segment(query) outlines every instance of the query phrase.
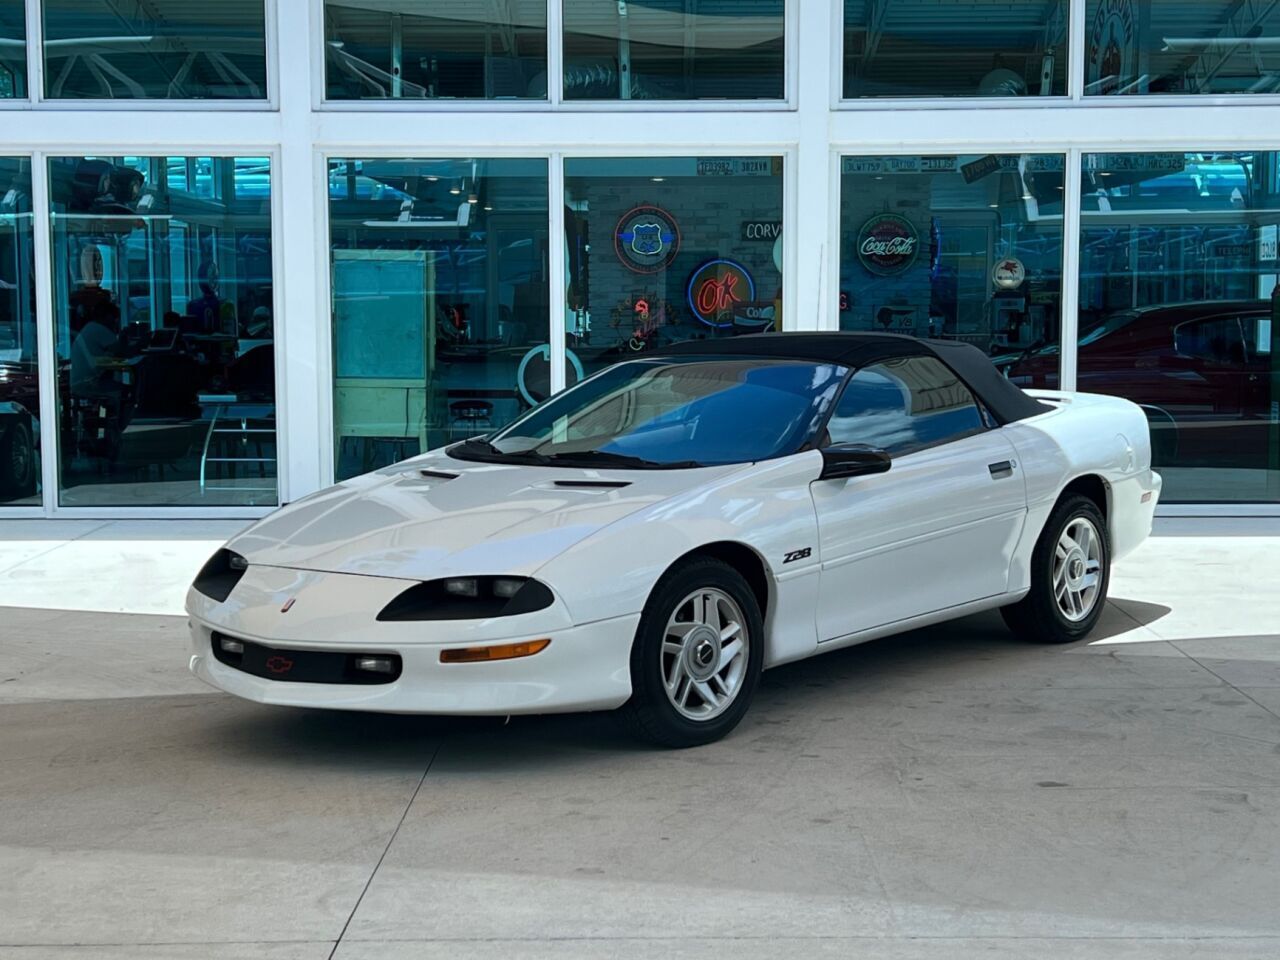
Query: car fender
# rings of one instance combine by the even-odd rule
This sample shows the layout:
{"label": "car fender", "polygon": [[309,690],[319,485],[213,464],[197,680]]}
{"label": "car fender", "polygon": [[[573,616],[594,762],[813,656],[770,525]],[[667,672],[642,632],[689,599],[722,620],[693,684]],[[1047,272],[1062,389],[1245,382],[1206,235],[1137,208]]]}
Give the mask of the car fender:
{"label": "car fender", "polygon": [[[1107,517],[1114,558],[1126,553],[1148,536],[1160,480],[1151,470],[1151,447],[1148,421],[1141,407],[1121,398],[1095,394],[1048,391],[1027,391],[1051,406],[1044,414],[1007,425],[1003,428],[1018,452],[1027,488],[1028,521],[1011,569],[1010,590],[1021,590],[1030,585],[1030,556],[1057,501],[1070,483],[1084,476],[1098,476],[1108,492]],[[1144,502],[1143,494],[1155,492]]]}
{"label": "car fender", "polygon": [[640,613],[659,578],[680,558],[710,545],[728,542],[748,547],[762,560],[769,589],[765,628],[765,666],[805,657],[817,648],[815,614],[820,563],[816,515],[808,485],[821,473],[822,454],[812,450],[756,464],[631,514],[585,538],[539,568],[534,574],[563,598],[577,624]]}

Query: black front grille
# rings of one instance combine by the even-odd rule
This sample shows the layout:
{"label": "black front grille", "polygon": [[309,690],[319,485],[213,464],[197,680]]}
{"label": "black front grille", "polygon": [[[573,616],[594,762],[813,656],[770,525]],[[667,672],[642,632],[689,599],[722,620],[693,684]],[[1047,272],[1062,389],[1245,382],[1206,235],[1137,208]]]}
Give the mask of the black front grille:
{"label": "black front grille", "polygon": [[[214,632],[211,638],[213,655],[219,662],[243,672],[270,680],[307,683],[372,685],[391,683],[401,675],[402,661],[399,655],[376,652],[353,653],[275,648]],[[356,669],[357,659],[375,657],[391,660],[391,672],[385,673]],[[242,644],[243,652],[234,654],[222,648],[224,638]]]}

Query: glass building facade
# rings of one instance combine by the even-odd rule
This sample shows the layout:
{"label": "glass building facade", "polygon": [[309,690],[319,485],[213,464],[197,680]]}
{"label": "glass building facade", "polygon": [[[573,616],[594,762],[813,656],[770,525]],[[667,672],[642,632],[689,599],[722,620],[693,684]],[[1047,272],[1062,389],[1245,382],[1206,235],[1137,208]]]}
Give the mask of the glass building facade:
{"label": "glass building facade", "polygon": [[42,0],[44,96],[50,100],[135,99],[195,100],[264,100],[267,96],[265,10],[261,0],[219,0],[215,3],[196,4],[185,0],[150,0],[125,4],[114,0]]}
{"label": "glass building facade", "polygon": [[330,227],[334,410],[337,476],[343,479],[454,441],[489,432],[550,395],[548,172],[546,160],[468,158],[441,160],[366,159],[329,160],[328,206]]}
{"label": "glass building facade", "polygon": [[[1167,513],[1280,514],[1280,11],[1271,4],[1181,0],[816,0],[519,0],[485,5],[455,0],[0,1],[0,351],[0,516],[248,516],[452,441],[484,434],[604,366],[672,342],[791,330],[886,331],[972,342],[1023,387],[1095,391],[1133,399],[1148,415]],[[895,371],[866,371],[867,387],[888,396]]]}
{"label": "glass building facade", "polygon": [[54,328],[57,360],[67,379],[58,394],[58,503],[65,506],[273,505],[277,503],[270,188],[270,160],[260,157],[72,157],[50,157]]}
{"label": "glass building facade", "polygon": [[34,253],[31,162],[25,158],[0,157],[0,308],[0,505],[40,505],[40,367],[33,266]]}

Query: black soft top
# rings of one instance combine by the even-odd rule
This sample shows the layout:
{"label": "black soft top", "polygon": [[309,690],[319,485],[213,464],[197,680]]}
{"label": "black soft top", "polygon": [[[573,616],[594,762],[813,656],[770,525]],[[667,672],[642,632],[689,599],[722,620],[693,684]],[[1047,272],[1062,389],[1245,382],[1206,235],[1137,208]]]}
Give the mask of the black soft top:
{"label": "black soft top", "polygon": [[933,356],[951,368],[985,404],[1001,424],[1025,419],[1045,412],[1051,408],[1029,396],[1003,376],[984,353],[972,345],[955,341],[925,340],[903,335],[881,333],[839,332],[823,333],[788,332],[756,334],[728,338],[685,341],[669,345],[643,356],[703,356],[790,359],[843,364],[855,369],[890,359],[914,356]]}

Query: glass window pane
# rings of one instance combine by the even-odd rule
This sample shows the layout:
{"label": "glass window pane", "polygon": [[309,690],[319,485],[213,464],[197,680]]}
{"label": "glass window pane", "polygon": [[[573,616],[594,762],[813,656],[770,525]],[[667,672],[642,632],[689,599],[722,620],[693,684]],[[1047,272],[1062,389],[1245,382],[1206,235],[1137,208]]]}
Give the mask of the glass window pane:
{"label": "glass window pane", "polygon": [[547,162],[541,159],[355,159],[329,161],[329,175],[336,473],[339,480],[396,462],[447,443],[495,430],[550,394]]}
{"label": "glass window pane", "polygon": [[610,100],[783,99],[785,95],[785,0],[659,0],[564,0],[564,96],[566,100]]}
{"label": "glass window pane", "polygon": [[0,0],[0,99],[27,98],[25,16],[23,0]]}
{"label": "glass window pane", "polygon": [[30,160],[0,157],[0,505],[40,505],[39,395],[33,266],[33,225]]}
{"label": "glass window pane", "polygon": [[546,0],[508,0],[500,4],[452,3],[405,3],[401,0],[326,0],[325,11],[326,98],[332,100],[375,99],[545,99],[547,95]]}
{"label": "glass window pane", "polygon": [[[1084,156],[1078,389],[1123,396],[1145,407],[1151,425],[1155,466],[1166,479],[1162,501],[1280,501],[1280,299],[1277,236],[1280,219],[1280,152],[1096,154]],[[1026,373],[1039,379],[1034,365]]]}
{"label": "glass window pane", "polygon": [[[234,185],[246,166],[265,171],[267,158],[206,157],[202,158],[146,157],[62,157],[50,159],[55,322],[59,364],[65,371],[59,390],[60,505],[68,506],[146,506],[272,505],[277,502],[270,197],[264,193],[246,197]],[[188,175],[194,169],[222,185],[215,191],[194,190]]]}
{"label": "glass window pane", "polygon": [[776,157],[571,158],[565,161],[566,228],[568,305],[565,319],[570,379],[674,341],[725,337],[782,328],[782,158]]}
{"label": "glass window pane", "polygon": [[1085,90],[1087,95],[1203,94],[1280,93],[1280,8],[1276,4],[1218,0],[1088,0],[1086,7]]}
{"label": "glass window pane", "polygon": [[828,425],[831,442],[868,444],[897,456],[973,435],[985,429],[982,416],[973,395],[955,373],[937,359],[930,357],[909,357],[874,364],[858,370],[850,380]]}
{"label": "glass window pane", "polygon": [[50,99],[259,99],[267,98],[264,0],[219,0],[215,3],[194,4],[181,0],[148,0],[144,3],[109,0],[42,0],[44,22],[45,94]]}
{"label": "glass window pane", "polygon": [[1064,96],[1066,92],[1069,0],[864,0],[844,0],[844,97],[991,97]]}
{"label": "glass window pane", "polygon": [[563,393],[490,439],[488,447],[469,451],[470,458],[517,460],[528,455],[552,458],[567,465],[608,465],[620,458],[635,458],[653,465],[745,463],[789,455],[813,438],[849,370],[837,364],[749,358],[656,357],[619,363],[571,391]]}
{"label": "glass window pane", "polygon": [[1005,366],[1026,353],[1042,357],[1056,378],[1060,324],[1062,261],[1063,155],[1010,155],[842,157],[841,192],[840,327],[846,330],[873,330],[964,341],[976,345]]}

